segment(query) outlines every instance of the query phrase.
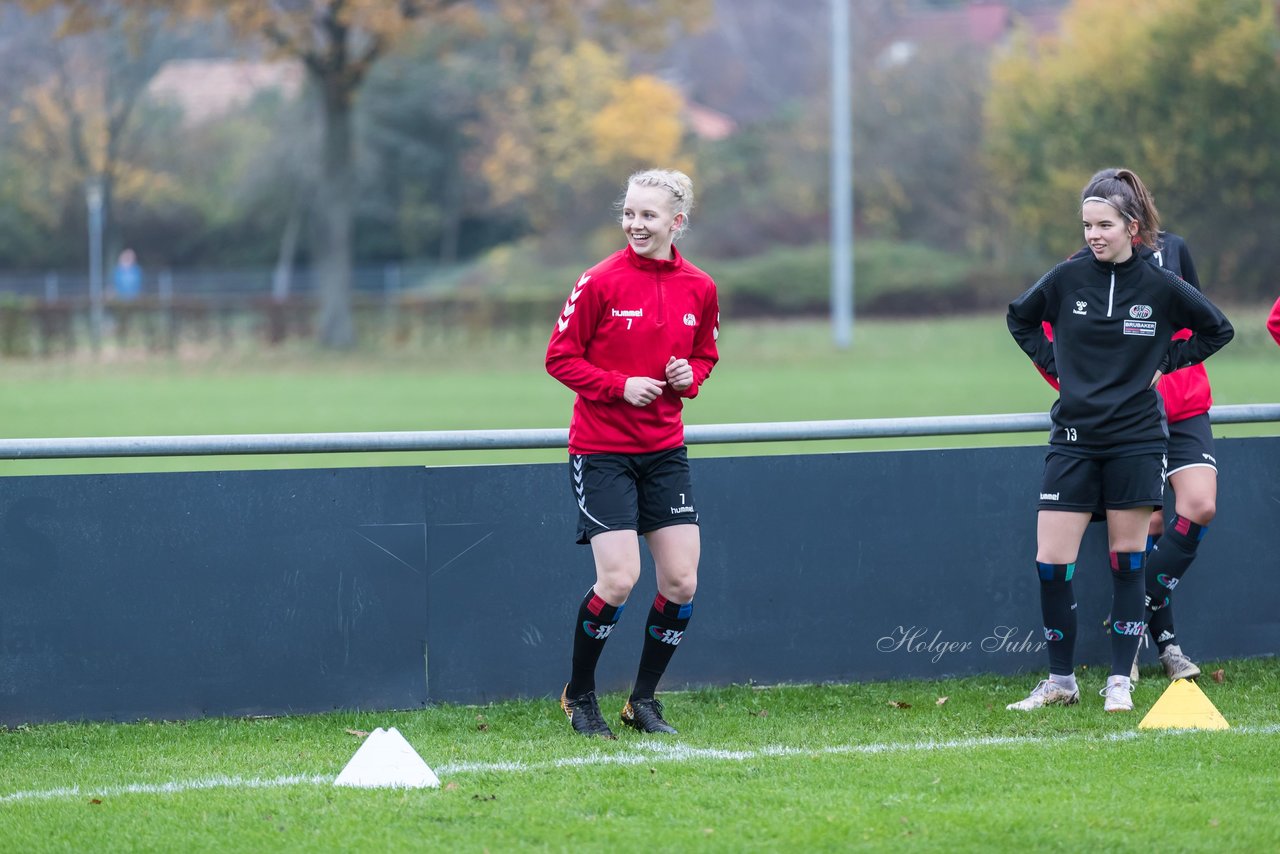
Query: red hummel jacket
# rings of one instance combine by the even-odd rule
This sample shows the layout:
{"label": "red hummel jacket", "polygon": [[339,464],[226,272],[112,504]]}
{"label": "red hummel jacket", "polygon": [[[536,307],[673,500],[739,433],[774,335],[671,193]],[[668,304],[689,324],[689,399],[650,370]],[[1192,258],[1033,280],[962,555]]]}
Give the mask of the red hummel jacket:
{"label": "red hummel jacket", "polygon": [[1278,299],[1272,309],[1267,322],[1267,328],[1276,343],[1280,345],[1280,299]]}
{"label": "red hummel jacket", "polygon": [[[576,393],[569,431],[569,453],[651,453],[683,445],[682,398],[694,398],[718,359],[717,345],[719,313],[715,283],[708,275],[684,259],[674,247],[671,261],[657,261],[639,256],[628,245],[585,272],[576,283],[551,334],[545,361],[547,372]],[[642,376],[665,382],[665,366],[671,356],[689,361],[693,371],[693,385],[681,394],[668,388],[648,406],[634,407],[622,398],[627,377]]]}

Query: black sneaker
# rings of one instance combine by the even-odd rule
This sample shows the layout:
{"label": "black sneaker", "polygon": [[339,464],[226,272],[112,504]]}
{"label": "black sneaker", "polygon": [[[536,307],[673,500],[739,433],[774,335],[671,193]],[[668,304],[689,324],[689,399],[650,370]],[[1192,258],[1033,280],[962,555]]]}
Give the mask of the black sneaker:
{"label": "black sneaker", "polygon": [[654,698],[629,700],[621,713],[621,718],[624,724],[644,733],[654,733],[677,734],[677,730],[664,720],[662,716],[663,708],[661,702]]}
{"label": "black sneaker", "polygon": [[616,739],[616,735],[611,730],[603,718],[597,699],[593,691],[572,699],[567,698],[567,683],[561,698],[561,706],[568,718],[575,732],[584,736]]}

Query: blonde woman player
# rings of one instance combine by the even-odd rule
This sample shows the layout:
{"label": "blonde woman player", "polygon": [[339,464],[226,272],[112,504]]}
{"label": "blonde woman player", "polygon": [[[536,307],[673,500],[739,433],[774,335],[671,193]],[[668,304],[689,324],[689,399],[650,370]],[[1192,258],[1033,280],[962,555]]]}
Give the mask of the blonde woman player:
{"label": "blonde woman player", "polygon": [[643,535],[654,559],[658,593],[645,618],[643,647],[631,695],[621,712],[621,723],[642,732],[675,734],[654,691],[689,624],[700,556],[699,518],[680,415],[685,401],[696,396],[717,362],[718,304],[714,281],[680,254],[674,242],[685,232],[694,201],[691,180],[679,171],[652,169],[630,175],[621,205],[621,225],[628,244],[586,271],[576,282],[552,331],[546,355],[547,372],[576,393],[569,433],[571,484],[578,509],[577,542],[591,545],[596,580],[576,609],[570,676],[560,702],[575,732],[585,736],[615,738],[601,713],[595,691],[595,668],[604,647],[641,572],[639,537]]}

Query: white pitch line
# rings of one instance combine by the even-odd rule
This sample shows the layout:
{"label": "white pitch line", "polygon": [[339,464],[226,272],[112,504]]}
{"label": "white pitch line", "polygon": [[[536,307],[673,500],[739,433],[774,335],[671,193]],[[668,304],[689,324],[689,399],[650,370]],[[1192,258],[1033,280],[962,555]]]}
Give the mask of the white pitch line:
{"label": "white pitch line", "polygon": [[[899,743],[880,743],[818,747],[794,747],[771,745],[749,750],[729,750],[692,747],[678,743],[670,744],[653,739],[639,748],[639,752],[615,753],[601,753],[537,763],[526,763],[517,761],[456,763],[438,766],[437,773],[441,775],[494,772],[519,772],[596,765],[633,765],[651,762],[683,762],[697,760],[742,761],[780,757],[834,755],[868,755],[965,749],[993,746],[1047,744],[1094,740],[1088,737],[1070,736],[993,736],[954,740]],[[1280,733],[1280,724],[1261,727],[1238,727],[1228,730],[1223,734],[1264,735]],[[1142,736],[1137,730],[1106,735],[1097,740],[1112,741],[1129,741]],[[1180,735],[1208,731],[1202,730],[1164,730],[1159,734]]]}
{"label": "white pitch line", "polygon": [[291,775],[274,778],[249,778],[225,776],[215,776],[191,780],[160,783],[138,783],[98,788],[74,786],[43,790],[19,791],[0,797],[0,803],[33,800],[47,800],[61,797],[84,796],[111,796],[134,793],[153,794],[166,794],[217,788],[270,788],[308,784],[332,783],[333,777],[318,775]]}
{"label": "white pitch line", "polygon": [[[588,755],[534,763],[516,761],[451,763],[438,766],[435,770],[439,777],[480,773],[521,773],[540,770],[599,765],[636,765],[654,762],[729,761],[737,762],[780,757],[837,755],[872,755],[971,749],[985,747],[1067,743],[1075,741],[1131,741],[1144,734],[1136,730],[1110,734],[1097,738],[1074,736],[997,736],[938,741],[836,745],[821,747],[794,747],[771,745],[749,750],[730,750],[694,747],[652,739],[633,751],[622,753],[593,753]],[[126,794],[169,794],[217,788],[275,788],[302,785],[331,785],[335,777],[325,775],[291,775],[272,778],[254,778],[218,776],[162,783],[139,783],[98,788],[76,786],[14,792],[0,796],[0,804],[86,796],[108,797]],[[1219,733],[1223,735],[1271,735],[1280,733],[1280,723],[1261,727],[1236,727]],[[1203,730],[1162,730],[1158,734],[1172,736],[1208,732]]]}

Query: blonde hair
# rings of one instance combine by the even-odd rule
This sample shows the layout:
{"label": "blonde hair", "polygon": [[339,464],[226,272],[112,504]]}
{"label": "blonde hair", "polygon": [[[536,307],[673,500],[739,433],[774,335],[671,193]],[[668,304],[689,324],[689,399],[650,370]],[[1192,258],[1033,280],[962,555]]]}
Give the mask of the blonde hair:
{"label": "blonde hair", "polygon": [[673,240],[682,237],[688,227],[690,215],[694,205],[694,194],[692,181],[686,174],[678,170],[654,168],[635,172],[627,180],[623,195],[614,206],[620,210],[625,202],[625,191],[633,186],[662,188],[667,191],[672,199],[673,212],[682,215],[682,219],[673,236]]}

